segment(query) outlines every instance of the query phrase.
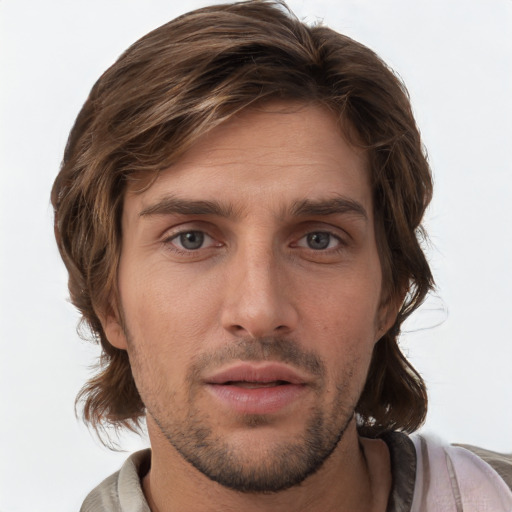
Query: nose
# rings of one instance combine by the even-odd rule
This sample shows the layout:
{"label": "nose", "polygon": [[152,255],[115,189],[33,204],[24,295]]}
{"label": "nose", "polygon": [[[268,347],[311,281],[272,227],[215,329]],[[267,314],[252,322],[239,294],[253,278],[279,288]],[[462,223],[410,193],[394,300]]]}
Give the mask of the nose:
{"label": "nose", "polygon": [[292,283],[287,279],[285,265],[273,252],[271,248],[267,248],[262,244],[250,244],[243,250],[239,250],[230,263],[227,280],[224,287],[225,297],[222,314],[222,326],[235,336],[248,336],[254,338],[289,334],[296,329],[298,318],[297,310],[294,306]]}

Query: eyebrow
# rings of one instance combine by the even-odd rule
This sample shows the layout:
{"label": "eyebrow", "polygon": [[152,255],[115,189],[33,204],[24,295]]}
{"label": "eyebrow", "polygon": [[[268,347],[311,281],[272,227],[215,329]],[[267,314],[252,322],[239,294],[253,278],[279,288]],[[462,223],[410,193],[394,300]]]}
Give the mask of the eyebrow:
{"label": "eyebrow", "polygon": [[[139,214],[140,217],[146,217],[156,215],[170,215],[174,214],[189,215],[210,215],[227,218],[233,217],[235,213],[232,204],[225,205],[217,201],[205,200],[191,200],[178,198],[174,196],[166,196],[155,203],[143,209]],[[294,202],[289,210],[290,215],[295,217],[318,216],[326,216],[340,214],[352,214],[362,218],[364,220],[368,220],[368,215],[362,204],[354,200],[340,196],[329,199],[321,200],[314,200],[306,199]]]}
{"label": "eyebrow", "polygon": [[311,200],[307,199],[295,202],[292,206],[291,213],[294,216],[324,216],[340,214],[353,214],[365,220],[368,220],[368,215],[362,204],[354,200],[340,196],[331,199],[321,200]]}
{"label": "eyebrow", "polygon": [[212,215],[222,217],[231,217],[233,214],[233,209],[230,204],[226,206],[216,201],[198,200],[193,200],[181,199],[174,196],[166,196],[154,204],[143,209],[138,215],[141,217],[156,215],[168,215],[172,214],[191,215]]}

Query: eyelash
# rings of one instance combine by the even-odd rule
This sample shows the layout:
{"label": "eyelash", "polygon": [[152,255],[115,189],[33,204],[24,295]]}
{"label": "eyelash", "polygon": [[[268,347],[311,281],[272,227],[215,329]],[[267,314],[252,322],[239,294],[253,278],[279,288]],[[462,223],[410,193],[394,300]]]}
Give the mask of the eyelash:
{"label": "eyelash", "polygon": [[[298,239],[298,241],[293,245],[299,247],[303,247],[312,251],[316,253],[324,253],[331,252],[339,250],[345,245],[341,237],[329,231],[325,230],[314,230],[306,233]],[[305,239],[307,243],[312,241],[307,238],[313,235],[326,235],[330,237],[328,241],[328,247],[321,248],[317,248],[307,247],[299,245],[299,242]],[[336,247],[329,247],[329,245],[334,241],[338,242],[337,243]]]}
{"label": "eyelash", "polygon": [[[202,229],[188,229],[173,233],[165,238],[162,242],[166,249],[171,251],[180,256],[189,257],[196,257],[205,250],[219,248],[225,245],[221,242],[216,242],[215,238]],[[345,249],[347,244],[345,240],[337,234],[325,229],[312,230],[306,232],[294,242],[290,244],[290,248],[300,248],[308,251],[317,257],[337,254]],[[195,249],[189,249],[177,246],[175,241],[186,235],[194,233],[200,235],[206,240],[201,240],[201,245]],[[314,248],[299,244],[304,239],[306,244],[312,241],[307,238],[314,235],[326,235],[329,237],[328,242],[328,246],[324,248]],[[208,240],[210,241],[207,247],[204,247],[204,242]],[[333,247],[329,247],[334,240],[337,244]],[[183,240],[179,243],[183,246]]]}
{"label": "eyelash", "polygon": [[188,249],[184,247],[180,247],[176,245],[176,240],[188,234],[196,233],[200,233],[205,239],[210,239],[213,243],[216,240],[204,230],[200,229],[187,229],[172,234],[166,237],[162,242],[166,249],[173,251],[179,255],[186,256],[196,256],[201,249],[206,249],[218,247],[221,247],[223,244],[219,242],[213,244],[209,247],[203,247],[204,243],[200,244],[202,245],[196,249]]}

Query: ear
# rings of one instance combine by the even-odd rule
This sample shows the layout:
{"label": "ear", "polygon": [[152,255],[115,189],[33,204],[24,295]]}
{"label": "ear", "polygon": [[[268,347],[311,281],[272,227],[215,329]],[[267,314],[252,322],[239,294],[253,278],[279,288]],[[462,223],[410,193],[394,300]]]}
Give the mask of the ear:
{"label": "ear", "polygon": [[108,313],[98,314],[104,332],[110,344],[116,348],[123,350],[127,350],[127,341],[124,329],[118,315],[110,305]]}
{"label": "ear", "polygon": [[404,300],[406,294],[397,294],[397,296],[387,298],[381,305],[379,309],[376,336],[375,342],[381,339],[394,324]]}

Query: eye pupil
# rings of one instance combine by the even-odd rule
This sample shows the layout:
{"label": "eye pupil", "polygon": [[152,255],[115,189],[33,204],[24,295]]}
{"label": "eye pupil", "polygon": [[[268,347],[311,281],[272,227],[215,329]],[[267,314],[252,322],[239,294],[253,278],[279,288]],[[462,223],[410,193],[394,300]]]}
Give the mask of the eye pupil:
{"label": "eye pupil", "polygon": [[324,249],[328,247],[330,242],[330,234],[325,232],[315,232],[307,235],[307,241],[308,245],[311,249],[318,250]]}
{"label": "eye pupil", "polygon": [[204,241],[204,234],[200,231],[191,231],[184,233],[180,234],[180,242],[183,247],[188,250],[192,250],[199,249],[203,245]]}

